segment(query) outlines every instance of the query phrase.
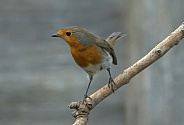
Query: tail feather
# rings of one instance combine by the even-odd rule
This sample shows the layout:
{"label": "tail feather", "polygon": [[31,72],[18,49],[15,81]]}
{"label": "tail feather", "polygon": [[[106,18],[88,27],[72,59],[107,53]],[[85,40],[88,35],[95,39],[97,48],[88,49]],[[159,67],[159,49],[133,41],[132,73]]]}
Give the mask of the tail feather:
{"label": "tail feather", "polygon": [[120,39],[126,36],[128,34],[124,34],[121,32],[115,32],[113,33],[105,40],[112,46]]}

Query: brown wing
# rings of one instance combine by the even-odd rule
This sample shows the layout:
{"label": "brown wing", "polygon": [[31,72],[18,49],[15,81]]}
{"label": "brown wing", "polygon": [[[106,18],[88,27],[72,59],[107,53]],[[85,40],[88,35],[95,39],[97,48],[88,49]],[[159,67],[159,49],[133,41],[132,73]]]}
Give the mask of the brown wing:
{"label": "brown wing", "polygon": [[101,40],[97,42],[97,45],[102,48],[108,52],[110,52],[108,53],[112,56],[113,60],[113,64],[116,65],[117,65],[117,60],[115,52],[111,45],[106,42],[106,41],[101,39]]}

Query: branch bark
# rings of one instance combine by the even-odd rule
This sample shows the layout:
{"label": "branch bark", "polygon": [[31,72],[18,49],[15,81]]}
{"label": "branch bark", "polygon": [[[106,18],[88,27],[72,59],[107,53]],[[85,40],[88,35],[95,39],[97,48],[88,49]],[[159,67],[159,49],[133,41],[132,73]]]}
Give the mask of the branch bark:
{"label": "branch bark", "polygon": [[[168,52],[173,46],[178,45],[178,44],[184,37],[184,21],[179,27],[166,38],[162,41],[155,47],[146,55],[141,59],[131,66],[125,70],[114,79],[114,80],[116,84],[113,86],[115,91],[121,87],[126,84],[136,75],[149,66],[160,58]],[[73,102],[67,106],[71,109],[75,109],[75,110],[72,114],[73,117],[75,117],[75,123],[72,125],[86,125],[88,120],[89,115],[91,110],[102,101],[111,94],[113,93],[111,89],[111,88],[108,87],[108,85],[106,85],[94,93],[89,97],[92,99],[87,99],[87,100],[89,104],[88,106],[82,103],[84,102],[81,101],[77,102]]]}

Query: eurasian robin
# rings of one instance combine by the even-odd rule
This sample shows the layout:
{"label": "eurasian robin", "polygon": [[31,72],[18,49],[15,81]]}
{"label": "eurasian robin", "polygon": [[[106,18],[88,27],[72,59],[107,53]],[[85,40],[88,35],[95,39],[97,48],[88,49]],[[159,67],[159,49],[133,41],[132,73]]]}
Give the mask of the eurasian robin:
{"label": "eurasian robin", "polygon": [[59,37],[64,39],[68,44],[70,48],[71,53],[76,63],[87,73],[89,77],[89,81],[88,86],[86,92],[84,96],[84,101],[86,98],[90,98],[87,94],[91,83],[93,79],[94,74],[98,71],[105,69],[108,71],[109,75],[109,79],[108,86],[112,88],[113,91],[113,84],[115,84],[115,83],[112,78],[110,68],[112,64],[117,65],[117,59],[114,50],[111,45],[113,45],[117,40],[121,38],[126,35],[120,32],[116,32],[112,34],[105,40],[96,35],[93,34],[89,32],[83,28],[76,26],[71,26],[64,29],[58,30],[57,34],[53,34],[52,37]]}

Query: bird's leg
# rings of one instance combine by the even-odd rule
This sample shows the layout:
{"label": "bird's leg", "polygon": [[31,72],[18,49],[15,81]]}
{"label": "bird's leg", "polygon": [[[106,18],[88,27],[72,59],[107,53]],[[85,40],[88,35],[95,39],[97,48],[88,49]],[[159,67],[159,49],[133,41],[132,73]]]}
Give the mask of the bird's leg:
{"label": "bird's leg", "polygon": [[108,87],[111,88],[113,93],[114,93],[114,87],[113,89],[114,84],[116,84],[113,79],[111,75],[110,68],[107,69],[107,70],[109,74],[109,78]]}
{"label": "bird's leg", "polygon": [[93,78],[93,76],[89,76],[90,80],[88,84],[88,86],[84,96],[83,103],[84,101],[86,105],[89,105],[86,99],[87,98],[89,98],[91,100],[93,99],[87,95],[89,88]]}
{"label": "bird's leg", "polygon": [[87,98],[91,99],[92,98],[87,95],[90,85],[92,81],[91,79],[88,84],[88,86],[84,96],[84,100]]}

